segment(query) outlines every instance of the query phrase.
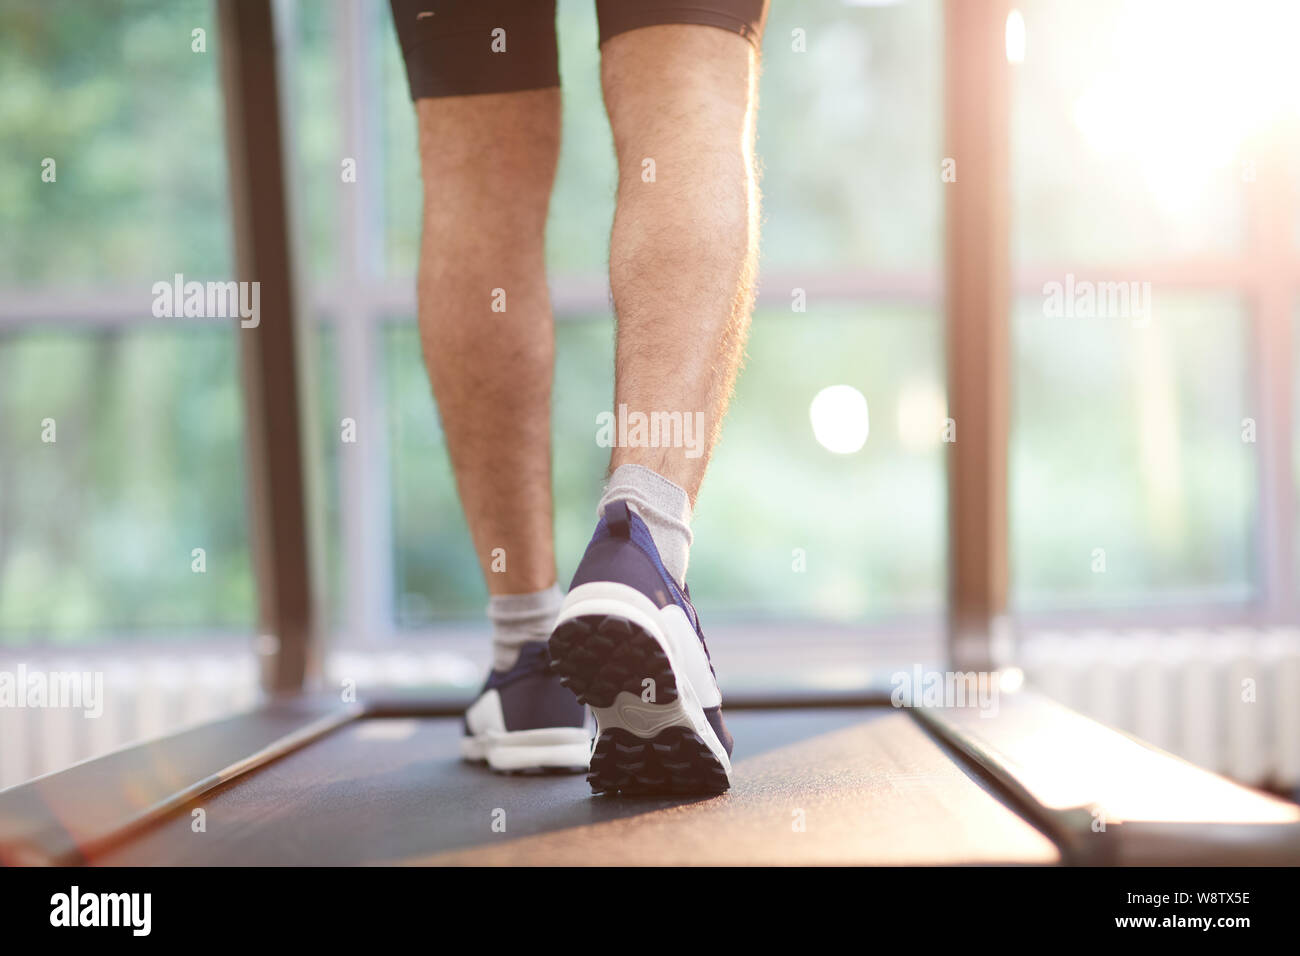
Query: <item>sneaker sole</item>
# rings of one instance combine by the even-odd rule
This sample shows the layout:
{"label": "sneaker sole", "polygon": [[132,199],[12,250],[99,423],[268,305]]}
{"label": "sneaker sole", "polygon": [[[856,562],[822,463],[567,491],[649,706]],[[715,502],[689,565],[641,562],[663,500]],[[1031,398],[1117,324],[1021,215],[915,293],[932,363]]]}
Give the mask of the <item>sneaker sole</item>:
{"label": "sneaker sole", "polygon": [[[632,795],[720,794],[730,787],[730,761],[705,716],[688,681],[678,675],[666,640],[658,632],[646,609],[607,597],[579,599],[563,613],[548,643],[553,667],[562,684],[593,709],[599,729],[587,778],[593,792]],[[648,687],[654,687],[654,702],[641,699]]]}
{"label": "sneaker sole", "polygon": [[578,728],[541,728],[532,730],[485,734],[463,737],[460,744],[462,758],[470,762],[485,763],[493,771],[504,773],[579,773],[588,771],[591,752],[591,741],[586,730]]}

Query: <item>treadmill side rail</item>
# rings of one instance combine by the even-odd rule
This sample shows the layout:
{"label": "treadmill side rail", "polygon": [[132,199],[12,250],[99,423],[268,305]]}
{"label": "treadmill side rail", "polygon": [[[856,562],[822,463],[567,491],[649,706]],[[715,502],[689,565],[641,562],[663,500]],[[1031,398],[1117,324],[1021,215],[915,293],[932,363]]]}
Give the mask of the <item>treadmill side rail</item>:
{"label": "treadmill side rail", "polygon": [[1236,783],[1086,717],[1036,692],[1003,693],[996,708],[961,707],[917,709],[917,716],[938,735],[1012,793],[1061,846],[1068,862],[1086,864],[1154,865],[1283,865],[1300,863],[1300,806]]}
{"label": "treadmill side rail", "polygon": [[258,709],[133,746],[46,775],[0,792],[0,865],[73,865],[86,863],[93,854],[209,790],[303,746],[363,714],[361,707],[344,705],[335,698],[291,697],[273,700]]}

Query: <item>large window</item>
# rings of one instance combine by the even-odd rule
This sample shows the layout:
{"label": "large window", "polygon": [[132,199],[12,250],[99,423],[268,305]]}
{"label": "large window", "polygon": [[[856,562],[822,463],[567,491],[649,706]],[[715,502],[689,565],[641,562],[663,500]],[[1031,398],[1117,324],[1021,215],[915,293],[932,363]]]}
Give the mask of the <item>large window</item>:
{"label": "large window", "polygon": [[[165,640],[252,630],[255,602],[245,518],[241,407],[235,342],[229,331],[203,319],[156,319],[151,316],[152,283],[180,274],[201,280],[229,274],[231,261],[221,109],[212,12],[205,1],[17,4],[6,8],[0,36],[0,325],[0,645],[94,643],[109,637],[145,636]],[[195,51],[194,30],[204,31],[207,52]]]}
{"label": "large window", "polygon": [[1014,402],[1011,463],[1012,604],[1039,623],[1079,611],[1098,624],[1137,620],[1188,624],[1212,619],[1283,624],[1295,611],[1292,479],[1288,396],[1294,376],[1290,325],[1300,283],[1300,251],[1292,222],[1300,76],[1286,47],[1297,26],[1295,6],[1275,3],[1026,0],[1024,59],[1013,71],[1013,250],[1018,294],[1013,325]]}
{"label": "large window", "polygon": [[[1277,52],[1295,15],[1285,5],[1035,0],[1023,4],[1028,42],[1013,87],[1013,391],[1011,445],[1012,606],[1026,615],[1204,605],[1277,608],[1279,560],[1294,579],[1296,540],[1277,503],[1294,488],[1290,431],[1269,397],[1292,370],[1300,236],[1295,65]],[[215,23],[207,2],[17,5],[6,12],[0,68],[0,222],[0,404],[0,642],[18,644],[252,631],[256,591],[248,555],[236,341],[203,321],[153,319],[148,289],[159,278],[227,276],[231,266]],[[943,30],[940,0],[868,4],[824,1],[774,5],[766,36],[759,133],[766,205],[761,288],[745,375],[698,508],[695,590],[716,626],[760,617],[934,635],[944,596],[941,283]],[[380,644],[479,617],[483,603],[413,328],[420,186],[414,120],[387,4],[278,2],[295,235],[304,295],[313,507],[327,627],[339,643]],[[547,241],[560,344],[554,417],[560,574],[567,575],[588,533],[605,459],[593,440],[595,415],[611,406],[612,323],[604,275],[616,171],[601,101],[593,3],[561,0],[559,18],[564,95],[564,144]],[[850,385],[868,400],[871,437],[859,452],[841,456],[817,443],[808,417],[811,399],[829,385]],[[1062,312],[1045,289],[1093,284],[1132,291],[1124,314]],[[358,422],[359,443],[340,444],[342,419]]]}

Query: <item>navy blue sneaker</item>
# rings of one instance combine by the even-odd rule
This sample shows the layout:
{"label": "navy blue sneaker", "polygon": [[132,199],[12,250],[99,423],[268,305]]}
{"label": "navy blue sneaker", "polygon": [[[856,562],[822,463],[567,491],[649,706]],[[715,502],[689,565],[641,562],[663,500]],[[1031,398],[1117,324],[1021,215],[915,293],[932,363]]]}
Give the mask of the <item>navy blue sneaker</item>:
{"label": "navy blue sneaker", "polygon": [[721,696],[693,604],[665,569],[647,526],[622,500],[608,504],[578,568],[549,641],[552,669],[580,702],[591,705],[598,724],[588,780],[595,793],[654,794],[719,793],[730,788],[732,739],[721,717]]}
{"label": "navy blue sneaker", "polygon": [[546,644],[532,641],[523,645],[515,665],[508,671],[493,670],[478,697],[465,712],[461,754],[467,761],[486,762],[491,769],[501,772],[553,771],[581,772],[588,769],[591,744],[585,707],[566,691],[551,670]]}

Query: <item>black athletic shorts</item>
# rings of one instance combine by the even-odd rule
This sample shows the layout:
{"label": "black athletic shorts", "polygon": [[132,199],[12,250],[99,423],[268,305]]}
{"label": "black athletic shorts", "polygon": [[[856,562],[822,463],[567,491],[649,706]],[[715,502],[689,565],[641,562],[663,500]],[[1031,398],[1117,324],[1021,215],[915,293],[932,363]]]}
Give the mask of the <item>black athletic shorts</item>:
{"label": "black athletic shorts", "polygon": [[[515,91],[559,86],[554,0],[390,0],[413,99]],[[736,32],[757,46],[761,41],[769,0],[596,0],[600,44],[620,33],[647,26],[670,24],[708,25]]]}

